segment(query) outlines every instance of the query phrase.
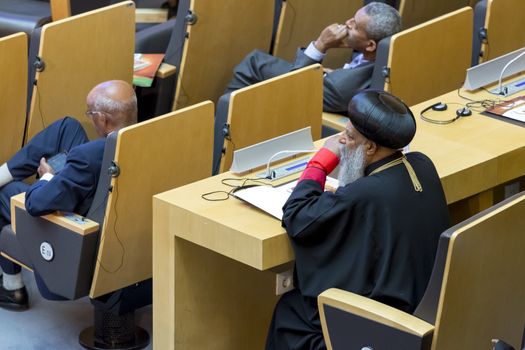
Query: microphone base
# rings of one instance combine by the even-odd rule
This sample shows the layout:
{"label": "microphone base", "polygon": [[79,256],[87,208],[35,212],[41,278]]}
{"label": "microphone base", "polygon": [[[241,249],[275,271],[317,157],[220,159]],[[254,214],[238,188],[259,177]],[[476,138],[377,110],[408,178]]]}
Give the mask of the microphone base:
{"label": "microphone base", "polygon": [[277,180],[295,173],[301,172],[305,169],[308,162],[312,156],[304,156],[306,157],[301,157],[280,166],[275,166],[270,168],[270,176],[266,171],[266,170],[260,173],[256,174],[257,179],[258,178],[271,180],[272,181]]}
{"label": "microphone base", "polygon": [[494,94],[498,95],[507,96],[512,95],[523,90],[525,90],[525,78],[522,78],[511,82],[504,85],[503,84],[501,88],[498,86],[488,91]]}

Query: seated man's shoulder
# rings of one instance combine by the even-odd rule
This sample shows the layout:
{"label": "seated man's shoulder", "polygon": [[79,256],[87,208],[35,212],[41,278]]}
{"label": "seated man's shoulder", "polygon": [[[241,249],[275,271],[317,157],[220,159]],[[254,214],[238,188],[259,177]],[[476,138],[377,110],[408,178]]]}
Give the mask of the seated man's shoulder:
{"label": "seated man's shoulder", "polygon": [[77,146],[71,149],[68,156],[69,159],[73,158],[78,159],[83,159],[87,160],[94,159],[101,160],[103,156],[104,152],[105,142],[105,138],[98,138],[100,139],[93,140]]}
{"label": "seated man's shoulder", "polygon": [[433,163],[431,159],[426,155],[423,153],[416,151],[414,152],[410,152],[406,153],[406,156],[409,161],[416,161],[433,165]]}
{"label": "seated man's shoulder", "polygon": [[80,150],[84,151],[91,150],[103,150],[105,146],[105,138],[98,138],[100,139],[93,140],[77,146],[72,149],[72,151],[76,151],[78,152]]}

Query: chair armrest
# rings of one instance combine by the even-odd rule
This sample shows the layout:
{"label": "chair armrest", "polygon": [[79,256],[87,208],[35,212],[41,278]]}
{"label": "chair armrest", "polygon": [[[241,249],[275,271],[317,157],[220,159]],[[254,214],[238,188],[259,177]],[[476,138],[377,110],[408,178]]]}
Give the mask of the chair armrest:
{"label": "chair armrest", "polygon": [[[57,212],[40,217],[44,219],[69,230],[82,235],[87,235],[99,231],[99,224],[80,215],[72,213],[65,213]],[[11,197],[11,204],[10,206],[12,222],[12,229],[16,234],[16,207],[26,212],[25,203],[25,192]]]}
{"label": "chair armrest", "polygon": [[152,8],[135,8],[135,15],[136,23],[161,23],[167,21],[168,17],[168,9]]}
{"label": "chair armrest", "polygon": [[434,326],[412,315],[376,301],[347,291],[332,288],[320,294],[318,298],[319,311],[325,340],[329,349],[341,349],[369,347],[375,349],[380,349],[384,348],[412,350],[430,349],[433,334]]}
{"label": "chair armrest", "polygon": [[323,112],[322,117],[322,122],[323,126],[325,126],[335,130],[339,132],[344,131],[346,127],[346,123],[347,123],[349,119],[343,115],[332,113],[327,112]]}
{"label": "chair armrest", "polygon": [[158,78],[164,79],[171,76],[175,74],[176,70],[176,67],[172,65],[166,63],[162,63],[157,71],[156,76]]}

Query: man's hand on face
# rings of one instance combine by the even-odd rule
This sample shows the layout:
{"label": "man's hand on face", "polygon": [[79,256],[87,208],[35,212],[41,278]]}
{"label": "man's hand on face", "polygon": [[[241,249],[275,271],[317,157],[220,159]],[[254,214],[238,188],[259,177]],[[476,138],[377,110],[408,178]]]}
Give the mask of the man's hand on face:
{"label": "man's hand on face", "polygon": [[331,48],[345,48],[349,47],[345,39],[348,35],[348,29],[347,25],[334,23],[325,28],[321,33],[318,38],[314,43],[316,49],[325,54],[327,50]]}
{"label": "man's hand on face", "polygon": [[49,165],[44,157],[42,157],[40,161],[40,164],[37,170],[39,177],[42,177],[45,173],[49,173],[54,174],[54,172],[53,168]]}
{"label": "man's hand on face", "polygon": [[340,141],[342,135],[343,134],[339,133],[328,138],[325,142],[323,147],[329,150],[335,154],[336,156],[340,158],[341,154],[341,150],[340,149],[341,145],[342,145]]}

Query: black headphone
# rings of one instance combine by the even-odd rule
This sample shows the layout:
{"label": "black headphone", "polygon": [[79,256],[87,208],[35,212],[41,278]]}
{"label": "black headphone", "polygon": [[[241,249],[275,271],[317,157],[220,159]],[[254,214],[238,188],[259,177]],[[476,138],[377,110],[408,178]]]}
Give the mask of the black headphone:
{"label": "black headphone", "polygon": [[424,116],[424,113],[431,109],[435,111],[444,111],[448,109],[448,106],[443,103],[439,102],[427,107],[420,112],[420,118],[425,121],[430,123],[443,125],[445,124],[449,124],[455,121],[461,117],[464,117],[472,115],[472,111],[468,107],[464,107],[456,110],[456,117],[446,120],[437,120],[429,118]]}

